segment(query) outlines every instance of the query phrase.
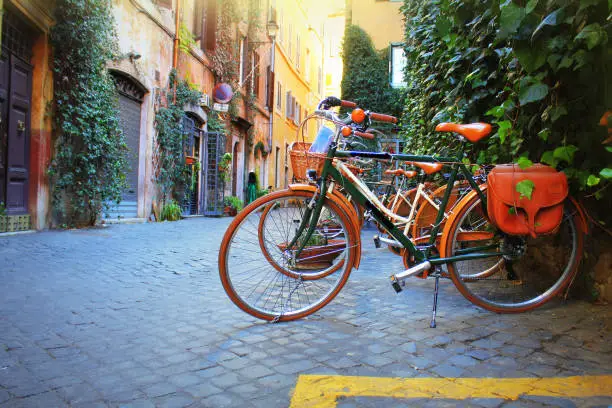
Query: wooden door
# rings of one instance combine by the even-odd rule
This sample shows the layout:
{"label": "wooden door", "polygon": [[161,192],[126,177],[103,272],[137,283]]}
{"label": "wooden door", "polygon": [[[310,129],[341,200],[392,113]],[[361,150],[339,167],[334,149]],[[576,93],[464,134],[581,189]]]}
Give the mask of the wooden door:
{"label": "wooden door", "polygon": [[0,193],[5,197],[5,203],[8,215],[28,214],[29,167],[31,95],[32,79],[32,66],[20,59],[10,54],[2,60],[0,70],[0,100],[2,116],[2,135],[0,167],[0,180],[3,184],[3,189]]}

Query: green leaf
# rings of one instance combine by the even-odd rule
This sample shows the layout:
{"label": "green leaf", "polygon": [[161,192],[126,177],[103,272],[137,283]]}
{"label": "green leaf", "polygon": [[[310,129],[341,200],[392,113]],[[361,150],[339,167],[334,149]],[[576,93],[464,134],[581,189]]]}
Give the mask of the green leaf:
{"label": "green leaf", "polygon": [[605,168],[600,171],[599,175],[606,179],[608,179],[612,178],[612,169],[610,168]]}
{"label": "green leaf", "polygon": [[572,164],[574,156],[574,153],[579,149],[573,145],[568,145],[566,146],[561,146],[556,148],[553,153],[553,157],[566,162],[569,164]]}
{"label": "green leaf", "polygon": [[508,214],[512,215],[516,215],[517,213],[517,211],[515,207],[510,207],[508,210]]}
{"label": "green leaf", "polygon": [[606,146],[605,148],[608,152],[612,152],[612,146]]}
{"label": "green leaf", "polygon": [[547,96],[548,92],[548,85],[540,83],[533,85],[529,86],[521,90],[519,94],[519,102],[521,106],[534,102],[541,100]]}
{"label": "green leaf", "polygon": [[526,157],[524,156],[520,156],[517,162],[517,163],[521,169],[525,169],[531,167],[533,164],[533,162]]}
{"label": "green leaf", "polygon": [[581,11],[586,8],[590,7],[590,6],[598,4],[601,1],[599,0],[580,0],[580,6],[579,11]]}
{"label": "green leaf", "polygon": [[504,142],[509,131],[512,127],[512,123],[508,120],[504,120],[504,121],[497,122],[498,127],[499,125],[498,134],[500,138],[502,144]]}
{"label": "green leaf", "polygon": [[499,38],[506,38],[516,32],[525,16],[525,9],[517,5],[511,0],[507,0],[504,4],[501,5],[500,19],[500,23]]}
{"label": "green leaf", "polygon": [[514,52],[519,62],[524,69],[529,73],[533,72],[544,65],[547,61],[547,57],[546,53],[542,51],[538,45],[534,46],[524,44],[520,45],[517,44],[514,49]]}
{"label": "green leaf", "polygon": [[553,167],[556,167],[559,161],[559,160],[554,157],[553,151],[547,151],[545,152],[544,152],[540,159],[540,162],[547,164]]}
{"label": "green leaf", "polygon": [[520,193],[520,198],[526,198],[530,200],[531,200],[533,192],[535,185],[533,181],[527,179],[521,181],[516,184],[515,189],[516,191]]}
{"label": "green leaf", "polygon": [[538,137],[544,141],[548,141],[547,140],[551,132],[550,129],[546,128],[544,129],[543,129],[538,133]]}
{"label": "green leaf", "polygon": [[552,122],[556,122],[558,118],[564,115],[567,115],[568,113],[567,109],[563,106],[556,106],[551,109],[550,114],[551,120]]}
{"label": "green leaf", "polygon": [[607,35],[599,23],[594,23],[586,26],[582,29],[580,33],[575,37],[575,41],[578,40],[582,40],[586,41],[589,50],[593,48],[603,41],[607,39]]}
{"label": "green leaf", "polygon": [[530,0],[527,2],[526,9],[526,13],[529,14],[537,7],[538,1],[539,0]]}
{"label": "green leaf", "polygon": [[590,174],[587,180],[587,185],[590,187],[597,185],[600,181],[600,178],[595,176],[595,175]]}
{"label": "green leaf", "polygon": [[497,106],[492,108],[485,113],[485,115],[489,115],[494,117],[497,119],[499,119],[504,116],[505,110],[502,106]]}
{"label": "green leaf", "polygon": [[569,56],[565,56],[561,61],[558,66],[558,69],[571,67],[572,63],[574,62],[573,58]]}
{"label": "green leaf", "polygon": [[546,16],[540,23],[536,28],[532,34],[532,39],[546,26],[555,26],[562,22],[564,11],[563,7],[554,11]]}

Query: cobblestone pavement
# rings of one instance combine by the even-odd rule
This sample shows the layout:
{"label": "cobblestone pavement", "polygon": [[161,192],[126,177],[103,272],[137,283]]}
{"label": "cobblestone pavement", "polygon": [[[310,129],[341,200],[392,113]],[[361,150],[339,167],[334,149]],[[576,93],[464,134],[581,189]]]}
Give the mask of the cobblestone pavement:
{"label": "cobblestone pavement", "polygon": [[[524,315],[498,315],[478,309],[463,299],[450,282],[443,282],[437,330],[428,328],[433,281],[410,280],[403,293],[396,295],[388,283],[388,271],[401,270],[400,260],[385,250],[375,250],[370,239],[373,231],[364,231],[363,262],[336,300],[313,316],[295,323],[267,324],[254,319],[237,309],[224,294],[217,273],[218,245],[230,220],[198,218],[172,223],[115,226],[98,229],[42,233],[0,238],[0,407],[104,407],[108,406],[159,407],[288,407],[299,374],[333,374],[355,376],[403,377],[552,377],[612,374],[611,308],[579,302],[558,303]],[[354,396],[337,402],[339,407],[384,406],[506,406],[609,406],[612,396],[574,399],[531,397],[509,402],[502,399],[442,400],[403,400]]]}

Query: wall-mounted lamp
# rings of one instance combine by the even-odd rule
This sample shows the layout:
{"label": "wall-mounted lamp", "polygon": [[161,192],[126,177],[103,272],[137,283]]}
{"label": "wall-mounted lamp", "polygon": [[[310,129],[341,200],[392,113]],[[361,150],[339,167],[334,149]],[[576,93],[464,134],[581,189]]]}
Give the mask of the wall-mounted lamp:
{"label": "wall-mounted lamp", "polygon": [[134,51],[131,51],[126,55],[130,60],[132,62],[141,58],[141,54],[138,53]]}

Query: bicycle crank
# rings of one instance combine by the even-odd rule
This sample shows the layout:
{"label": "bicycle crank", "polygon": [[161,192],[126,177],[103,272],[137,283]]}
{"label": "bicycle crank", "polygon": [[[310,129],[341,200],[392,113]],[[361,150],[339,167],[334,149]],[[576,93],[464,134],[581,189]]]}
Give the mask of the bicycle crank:
{"label": "bicycle crank", "polygon": [[431,264],[428,260],[424,262],[410,268],[402,272],[390,276],[392,286],[397,293],[401,292],[402,290],[400,283],[404,281],[405,279],[423,272],[431,268]]}

